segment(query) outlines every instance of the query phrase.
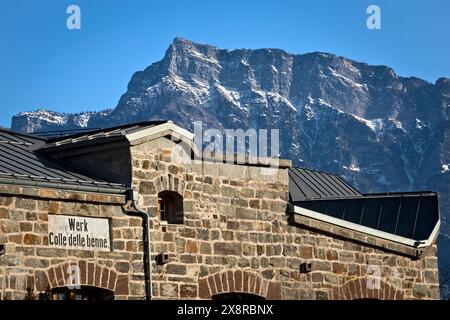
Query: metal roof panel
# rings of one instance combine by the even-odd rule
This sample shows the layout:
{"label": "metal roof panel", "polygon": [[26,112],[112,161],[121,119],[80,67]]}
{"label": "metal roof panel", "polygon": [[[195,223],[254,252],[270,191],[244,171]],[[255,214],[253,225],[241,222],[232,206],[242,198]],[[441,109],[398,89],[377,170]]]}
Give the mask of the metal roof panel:
{"label": "metal roof panel", "polygon": [[8,130],[0,129],[0,181],[5,184],[8,180],[11,183],[31,185],[44,185],[46,184],[63,189],[72,190],[80,190],[80,188],[86,190],[99,191],[104,189],[116,193],[124,192],[127,188],[123,185],[109,182],[97,177],[89,176],[80,170],[70,165],[53,159],[37,152],[38,149],[45,145],[45,140],[41,138],[17,133]]}
{"label": "metal roof panel", "polygon": [[361,193],[351,186],[341,178],[333,174],[325,173],[313,170],[301,168],[289,168],[289,189],[291,201],[298,201],[316,199],[327,199],[336,198],[355,197],[362,196]]}

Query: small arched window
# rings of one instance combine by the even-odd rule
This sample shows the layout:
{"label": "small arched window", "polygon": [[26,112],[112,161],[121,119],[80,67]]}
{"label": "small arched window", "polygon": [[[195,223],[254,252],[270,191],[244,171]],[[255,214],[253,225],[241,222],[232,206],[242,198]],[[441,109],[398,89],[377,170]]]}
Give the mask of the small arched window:
{"label": "small arched window", "polygon": [[162,223],[173,224],[183,224],[184,220],[183,209],[183,197],[176,192],[170,191],[163,191],[158,194],[158,214]]}

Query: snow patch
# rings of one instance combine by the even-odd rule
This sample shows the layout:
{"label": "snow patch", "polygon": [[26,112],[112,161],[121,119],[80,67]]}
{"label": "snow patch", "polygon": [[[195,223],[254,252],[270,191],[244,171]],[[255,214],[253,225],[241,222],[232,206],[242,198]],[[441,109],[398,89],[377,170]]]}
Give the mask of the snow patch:
{"label": "snow patch", "polygon": [[309,122],[315,115],[314,111],[312,110],[311,105],[314,104],[314,99],[309,96],[308,97],[308,102],[306,103],[304,107],[306,117]]}
{"label": "snow patch", "polygon": [[351,166],[342,166],[343,169],[355,172],[359,172],[360,170],[359,166],[356,160],[357,159],[353,159],[350,165]]}
{"label": "snow patch", "polygon": [[[209,96],[209,86],[200,81],[196,79],[192,79],[193,84],[189,83],[179,76],[175,74],[170,75],[172,76],[167,76],[162,79],[162,82],[170,88],[174,90],[183,92],[189,95],[193,94],[196,102],[200,104],[204,104],[208,100]],[[147,89],[147,95],[153,96],[159,93],[163,83],[159,83]]]}
{"label": "snow patch", "polygon": [[315,114],[310,105],[305,105],[304,110],[305,108],[305,114],[308,120],[311,120],[315,115]]}
{"label": "snow patch", "polygon": [[28,112],[22,112],[18,115],[21,116],[27,116],[27,117],[36,119],[44,121],[50,123],[60,125],[62,125],[66,123],[68,118],[68,115],[63,113],[52,112],[45,110],[36,110],[38,111]]}
{"label": "snow patch", "polygon": [[274,92],[268,92],[266,95],[270,98],[277,103],[278,103],[281,101],[288,106],[291,110],[296,111],[298,111],[297,110],[288,99],[287,99],[278,93]]}
{"label": "snow patch", "polygon": [[86,114],[81,114],[77,116],[74,117],[74,122],[79,126],[82,128],[87,128],[88,124],[89,121],[92,114],[90,113],[84,113]]}
{"label": "snow patch", "polygon": [[364,118],[359,117],[351,114],[355,119],[369,127],[372,131],[377,132],[381,131],[383,129],[384,125],[383,120],[381,119],[376,119],[368,120]]}
{"label": "snow patch", "polygon": [[237,107],[246,111],[248,111],[248,108],[244,107],[241,106],[240,99],[240,93],[237,91],[226,88],[223,86],[217,83],[215,85],[218,91],[230,102]]}
{"label": "snow patch", "polygon": [[194,57],[205,62],[210,63],[215,65],[220,66],[219,61],[217,60],[213,57],[208,57],[201,53],[195,50],[191,49],[192,50],[188,50],[188,54],[189,53]]}
{"label": "snow patch", "polygon": [[246,66],[249,66],[249,64],[247,60],[243,59],[239,62],[242,62],[240,63]]}
{"label": "snow patch", "polygon": [[406,133],[406,131],[403,126],[402,122],[399,121],[393,118],[389,118],[388,120],[394,124],[396,128],[401,130]]}
{"label": "snow patch", "polygon": [[421,129],[427,126],[420,120],[421,119],[416,118],[416,128]]}
{"label": "snow patch", "polygon": [[336,107],[333,106],[326,101],[321,98],[317,98],[319,99],[315,99],[316,103],[317,103],[322,106],[326,106],[327,107],[334,110],[335,111],[339,114],[344,114],[344,112]]}

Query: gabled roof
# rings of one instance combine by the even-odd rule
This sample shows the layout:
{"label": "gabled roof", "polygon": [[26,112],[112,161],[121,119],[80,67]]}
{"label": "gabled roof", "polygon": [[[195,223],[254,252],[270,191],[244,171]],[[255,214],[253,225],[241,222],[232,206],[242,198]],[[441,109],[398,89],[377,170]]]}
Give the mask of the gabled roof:
{"label": "gabled roof", "polygon": [[18,133],[3,129],[0,129],[0,183],[25,185],[64,189],[96,192],[121,193],[127,189],[123,185],[109,182],[99,178],[87,175],[77,168],[45,156],[38,153],[37,150],[45,146],[45,140],[41,138]]}
{"label": "gabled roof", "polygon": [[44,133],[38,133],[31,135],[13,132],[5,129],[0,130],[0,183],[13,184],[95,192],[116,193],[122,193],[126,192],[126,185],[114,183],[76,166],[68,163],[58,157],[66,151],[71,152],[93,146],[102,145],[102,147],[110,146],[117,142],[129,145],[148,139],[152,139],[163,136],[175,136],[179,139],[186,140],[193,145],[193,134],[169,121],[150,121],[123,125],[102,129],[63,132],[59,132],[55,135],[48,132]]}
{"label": "gabled roof", "polygon": [[193,145],[193,134],[190,132],[176,125],[171,121],[151,121],[129,124],[108,128],[92,130],[67,136],[57,137],[46,140],[46,144],[38,151],[43,153],[52,152],[56,152],[66,150],[74,150],[78,148],[90,147],[94,145],[107,144],[118,142],[124,142],[132,144],[141,139],[173,135],[188,142]]}
{"label": "gabled roof", "polygon": [[85,132],[78,133],[69,135],[70,136],[55,137],[48,139],[46,145],[43,149],[62,146],[67,145],[71,145],[83,143],[83,142],[92,143],[107,139],[110,141],[114,138],[118,137],[122,138],[128,135],[150,128],[166,123],[168,121],[147,121],[149,122],[144,122],[128,124],[114,127],[97,129]]}

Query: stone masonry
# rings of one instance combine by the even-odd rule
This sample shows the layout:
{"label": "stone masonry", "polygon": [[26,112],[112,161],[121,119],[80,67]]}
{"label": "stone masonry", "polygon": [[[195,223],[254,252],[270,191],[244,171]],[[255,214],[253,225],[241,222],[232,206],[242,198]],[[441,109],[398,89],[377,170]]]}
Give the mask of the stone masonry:
{"label": "stone masonry", "polygon": [[[323,224],[305,217],[301,223],[291,223],[287,213],[288,187],[287,168],[281,168],[275,175],[263,176],[260,167],[213,163],[178,165],[171,163],[171,149],[164,140],[145,142],[131,147],[133,161],[133,184],[141,194],[140,205],[151,214],[151,249],[153,254],[164,253],[169,254],[171,262],[162,266],[152,265],[154,297],[158,299],[207,299],[216,294],[229,291],[252,293],[268,298],[279,299],[345,299],[368,298],[393,299],[439,299],[436,246],[429,248],[420,259],[416,259],[390,241],[374,239],[345,230],[332,230]],[[157,194],[164,190],[176,191],[184,197],[184,225],[160,225],[157,215]],[[376,289],[366,288],[369,272],[374,269],[380,271],[381,281]],[[300,273],[300,263],[311,263],[311,272]]]}
{"label": "stone masonry", "polygon": [[[209,299],[218,294],[238,292],[252,294],[269,299],[439,299],[436,249],[435,245],[421,252],[419,256],[386,240],[373,238],[300,216],[294,217],[288,211],[288,165],[274,171],[272,175],[264,175],[261,166],[218,163],[188,164],[176,164],[171,161],[174,144],[167,139],[161,138],[154,140],[143,140],[130,146],[131,168],[122,168],[131,172],[133,188],[139,191],[138,205],[150,214],[150,224],[152,285],[153,299]],[[0,185],[0,244],[5,244],[5,254],[0,257],[0,292],[3,299],[23,299],[30,287],[34,293],[67,285],[67,269],[70,264],[78,265],[81,274],[79,283],[111,290],[117,299],[143,299],[145,294],[142,233],[142,222],[140,218],[126,215],[126,197],[100,194]],[[48,248],[48,218],[49,214],[60,214],[111,218],[113,246],[112,252],[101,252]],[[158,195],[160,191],[174,191],[183,196],[184,224],[161,224],[157,213]],[[154,260],[160,253],[169,255],[168,263],[160,265]],[[371,274],[374,270],[380,274],[380,280],[375,287],[370,284]],[[310,264],[311,270],[301,272],[301,264]]]}
{"label": "stone masonry", "polygon": [[[0,186],[0,243],[6,243],[6,254],[0,257],[0,292],[3,299],[24,299],[28,288],[32,289],[35,295],[49,288],[64,287],[69,278],[68,269],[69,265],[78,265],[80,272],[80,285],[89,285],[111,290],[118,299],[127,298],[143,299],[143,263],[141,246],[142,238],[142,223],[139,218],[125,216],[122,207],[126,197],[42,189],[21,188],[13,186]],[[48,247],[48,237],[47,222],[49,214],[61,214],[112,218],[113,252],[100,252],[62,249]]]}

